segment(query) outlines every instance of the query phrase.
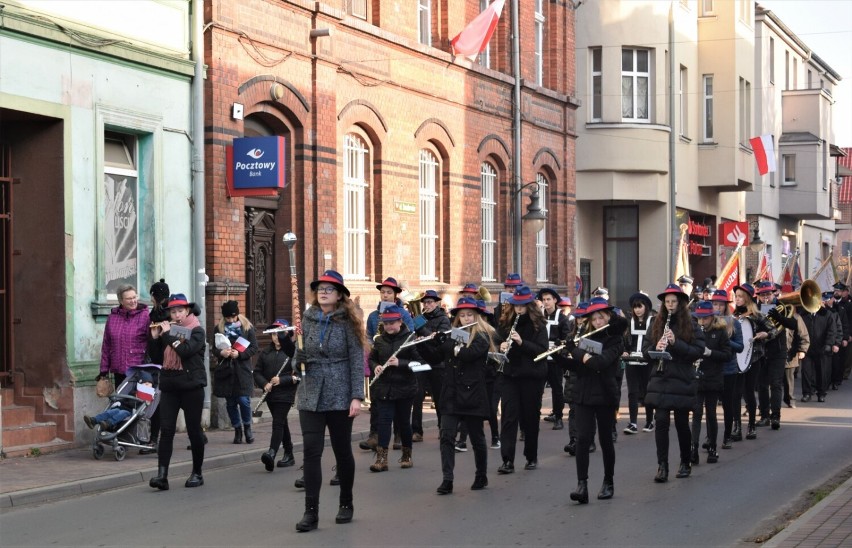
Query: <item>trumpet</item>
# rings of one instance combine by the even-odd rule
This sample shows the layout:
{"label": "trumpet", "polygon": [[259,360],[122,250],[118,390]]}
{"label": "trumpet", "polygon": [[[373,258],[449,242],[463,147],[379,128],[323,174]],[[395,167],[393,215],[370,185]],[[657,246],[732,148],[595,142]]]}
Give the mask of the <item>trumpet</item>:
{"label": "trumpet", "polygon": [[[568,341],[563,341],[563,343],[537,355],[533,360],[536,362],[562,350],[568,346]],[[592,331],[575,336],[571,343],[575,346],[583,339],[607,329],[610,324],[606,324]]]}

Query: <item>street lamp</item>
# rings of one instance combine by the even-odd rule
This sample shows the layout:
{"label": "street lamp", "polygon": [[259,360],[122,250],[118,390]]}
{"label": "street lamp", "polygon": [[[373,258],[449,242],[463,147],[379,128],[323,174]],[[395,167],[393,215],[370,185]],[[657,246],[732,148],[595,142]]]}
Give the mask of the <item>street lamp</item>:
{"label": "street lamp", "polygon": [[[513,226],[514,248],[514,269],[520,273],[522,269],[521,265],[522,259],[522,221],[529,223],[536,233],[540,232],[544,228],[547,217],[546,213],[542,209],[540,203],[539,184],[536,182],[530,182],[520,186],[513,193],[513,198],[515,201],[515,205],[514,209],[515,213]],[[526,187],[535,187],[530,196],[531,200],[527,207],[527,213],[521,217],[520,194]]]}
{"label": "street lamp", "polygon": [[749,248],[754,252],[758,252],[762,251],[765,247],[766,243],[760,239],[757,227],[754,230],[754,235],[750,241]]}

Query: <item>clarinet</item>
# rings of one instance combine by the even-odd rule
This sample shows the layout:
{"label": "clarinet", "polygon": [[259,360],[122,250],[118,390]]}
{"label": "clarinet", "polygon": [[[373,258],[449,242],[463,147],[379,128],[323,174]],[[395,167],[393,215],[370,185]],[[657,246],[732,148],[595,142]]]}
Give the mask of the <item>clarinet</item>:
{"label": "clarinet", "polygon": [[[672,315],[669,311],[664,327],[663,332],[663,337],[661,337],[661,340],[666,337],[666,334],[670,331],[669,327]],[[663,371],[663,364],[664,360],[661,358],[658,360],[657,371]]]}
{"label": "clarinet", "polygon": [[508,354],[514,342],[512,336],[516,331],[516,327],[520,318],[521,314],[516,314],[515,319],[509,333],[506,341],[507,345],[505,352],[502,353],[505,359],[500,361],[500,363],[497,369],[497,373],[502,373],[504,368],[504,364],[508,361]]}

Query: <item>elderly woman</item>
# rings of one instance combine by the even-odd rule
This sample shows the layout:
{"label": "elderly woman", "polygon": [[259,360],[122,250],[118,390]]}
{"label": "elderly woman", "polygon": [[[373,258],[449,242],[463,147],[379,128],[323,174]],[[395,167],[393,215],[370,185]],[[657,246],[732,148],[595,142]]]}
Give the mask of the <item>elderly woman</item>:
{"label": "elderly woman", "polygon": [[132,285],[121,285],[115,290],[120,305],[112,309],[105,326],[100,367],[98,378],[112,374],[116,387],[124,380],[128,367],[143,364],[148,338],[149,315],[145,304],[139,303],[137,291]]}

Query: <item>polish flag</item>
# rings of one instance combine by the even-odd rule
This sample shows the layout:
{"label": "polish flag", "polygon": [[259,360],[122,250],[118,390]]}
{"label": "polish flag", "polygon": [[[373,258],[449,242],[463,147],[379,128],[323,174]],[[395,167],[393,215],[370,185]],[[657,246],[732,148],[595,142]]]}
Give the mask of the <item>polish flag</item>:
{"label": "polish flag", "polygon": [[240,337],[233,343],[232,348],[240,352],[244,352],[250,345],[249,341],[242,337]]}
{"label": "polish flag", "polygon": [[496,27],[504,5],[505,0],[495,0],[475,18],[456,36],[451,41],[453,55],[463,55],[473,62],[479,53],[485,50]]}
{"label": "polish flag", "polygon": [[749,140],[752,147],[760,175],[764,175],[770,172],[776,172],[776,167],[773,140],[771,135],[762,135]]}
{"label": "polish flag", "polygon": [[149,403],[153,402],[155,394],[155,389],[142,383],[137,383],[136,392],[136,397],[144,401]]}

